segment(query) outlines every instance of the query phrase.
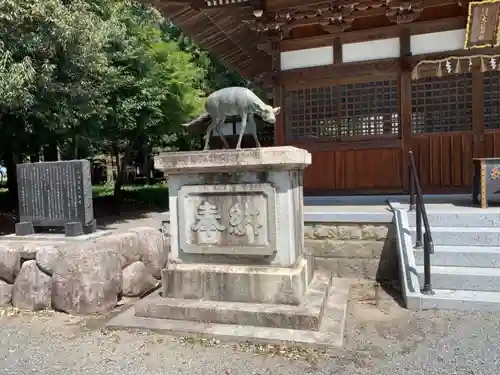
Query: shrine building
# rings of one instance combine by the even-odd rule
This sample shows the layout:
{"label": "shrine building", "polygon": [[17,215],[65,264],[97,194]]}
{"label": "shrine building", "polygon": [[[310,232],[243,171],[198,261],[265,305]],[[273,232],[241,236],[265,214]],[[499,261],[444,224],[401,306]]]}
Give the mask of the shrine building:
{"label": "shrine building", "polygon": [[470,192],[472,183],[472,159],[476,157],[500,157],[500,49],[497,42],[499,3],[494,1],[481,2],[488,5],[475,12],[467,0],[344,0],[334,1],[276,0],[158,0],[155,5],[201,47],[211,52],[230,68],[259,83],[271,92],[273,105],[283,108],[275,126],[274,145],[291,145],[306,149],[312,154],[312,164],[304,172],[304,192],[309,195],[397,194],[408,192],[408,152],[413,151],[423,191],[429,194]]}

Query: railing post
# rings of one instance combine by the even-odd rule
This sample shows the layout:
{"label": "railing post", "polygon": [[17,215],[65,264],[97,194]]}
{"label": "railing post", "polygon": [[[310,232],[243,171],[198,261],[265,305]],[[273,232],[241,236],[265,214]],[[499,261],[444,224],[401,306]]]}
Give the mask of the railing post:
{"label": "railing post", "polygon": [[432,288],[431,279],[431,271],[430,256],[434,251],[433,246],[434,248],[433,242],[429,240],[429,235],[426,230],[423,237],[424,239],[424,283],[423,288],[421,292],[426,295],[433,295],[434,293]]}
{"label": "railing post", "polygon": [[409,177],[409,194],[410,202],[409,211],[413,211],[415,208],[415,187],[414,172],[412,169],[413,164],[412,159],[413,156],[411,151],[410,150],[409,155],[410,161],[408,170],[409,174],[408,179]]}
{"label": "railing post", "polygon": [[417,200],[416,209],[416,235],[415,248],[421,248],[422,246],[422,207],[421,209],[422,202],[420,201],[420,197],[417,193],[416,202]]}

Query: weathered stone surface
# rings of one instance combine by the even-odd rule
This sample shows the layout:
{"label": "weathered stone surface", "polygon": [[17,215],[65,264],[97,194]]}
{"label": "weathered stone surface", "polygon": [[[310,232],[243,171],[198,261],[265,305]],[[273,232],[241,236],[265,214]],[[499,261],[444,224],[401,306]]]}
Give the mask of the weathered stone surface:
{"label": "weathered stone surface", "polygon": [[344,225],[340,225],[336,228],[338,229],[337,233],[338,237],[336,237],[340,240],[358,240],[362,238],[362,229],[361,225],[357,224],[346,224]]}
{"label": "weathered stone surface", "polygon": [[311,226],[307,225],[305,227],[305,235],[304,233],[305,238],[316,239],[337,239],[337,225],[321,224],[315,224]]}
{"label": "weathered stone surface", "polygon": [[83,244],[72,252],[65,255],[63,259],[56,264],[53,275],[52,294],[52,303],[55,308],[69,313],[82,314],[88,314],[106,312],[115,307],[122,287],[122,274],[120,258],[115,250],[106,245],[106,241],[94,241],[93,243]]}
{"label": "weathered stone surface", "polygon": [[323,241],[313,240],[305,240],[305,246],[309,248],[313,251],[314,256],[322,257],[345,258],[373,258],[374,254],[381,253],[384,246],[384,242],[374,241],[363,241],[359,240],[353,241],[325,240]]}
{"label": "weathered stone surface", "polygon": [[317,257],[315,260],[315,267],[320,270],[332,272],[333,275],[337,277],[344,277],[370,279],[385,280],[392,280],[397,279],[397,275],[398,271],[397,264],[393,264],[385,260],[373,259],[335,258],[323,258]]}
{"label": "weathered stone surface", "polygon": [[314,239],[314,227],[313,225],[305,224],[304,227],[304,238],[307,239]]}
{"label": "weathered stone surface", "polygon": [[9,283],[13,283],[18,272],[19,272],[20,268],[21,261],[20,256],[20,249],[0,244],[0,279],[5,281]]}
{"label": "weathered stone surface", "polygon": [[12,285],[0,280],[0,306],[6,306],[10,304],[11,303],[12,293]]}
{"label": "weathered stone surface", "polygon": [[138,227],[130,231],[137,234],[139,248],[141,249],[142,253],[141,261],[144,263],[150,272],[155,278],[160,279],[162,269],[166,266],[168,255],[168,238],[164,236],[158,229],[147,227]]}
{"label": "weathered stone surface", "polygon": [[304,235],[305,239],[315,239],[324,240],[328,239],[333,240],[372,240],[383,241],[387,238],[393,236],[390,229],[391,225],[376,225],[356,223],[323,223],[321,224],[309,224],[305,225]]}
{"label": "weathered stone surface", "polygon": [[378,225],[374,226],[372,225],[364,225],[362,228],[362,238],[366,240],[373,240],[382,241],[386,240],[386,239],[388,235],[389,229],[387,225]]}
{"label": "weathered stone surface", "polygon": [[12,304],[16,307],[22,309],[26,309],[35,311],[51,307],[51,278],[41,271],[34,260],[31,260],[24,262],[12,288]]}
{"label": "weathered stone surface", "polygon": [[163,270],[163,275],[162,279],[164,296],[171,298],[200,299],[215,301],[281,304],[298,305],[302,303],[307,288],[308,272],[307,259],[303,259],[294,267],[289,267],[243,266],[215,264],[169,264],[168,268]]}
{"label": "weathered stone surface", "polygon": [[339,277],[350,277],[374,279],[374,278],[392,280],[397,272],[397,257],[394,226],[390,224],[381,224],[375,225],[359,223],[323,223],[306,226],[305,241],[305,246],[312,251],[315,258],[317,268],[329,271]]}
{"label": "weathered stone surface", "polygon": [[63,254],[60,248],[52,245],[41,245],[36,248],[36,260],[37,264],[41,271],[42,271],[49,275],[53,275],[54,268],[57,262],[62,260]]}
{"label": "weathered stone surface", "polygon": [[126,267],[123,271],[123,283],[122,292],[124,296],[131,297],[135,297],[139,296],[148,291],[152,289],[156,286],[158,282],[151,274],[143,262],[137,261]]}
{"label": "weathered stone surface", "polygon": [[130,265],[135,262],[140,261],[142,257],[142,248],[140,247],[139,240],[137,233],[133,232],[126,232],[124,233],[114,233],[108,236],[99,239],[99,244],[100,244],[116,251],[120,258],[121,267],[124,268]]}

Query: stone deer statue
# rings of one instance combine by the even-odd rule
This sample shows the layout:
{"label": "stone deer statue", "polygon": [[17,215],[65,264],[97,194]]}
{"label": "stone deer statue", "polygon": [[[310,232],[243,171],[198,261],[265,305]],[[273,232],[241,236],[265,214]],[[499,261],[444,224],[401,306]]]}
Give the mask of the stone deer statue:
{"label": "stone deer statue", "polygon": [[[229,87],[217,91],[209,95],[205,104],[205,112],[196,119],[184,125],[189,130],[195,132],[205,131],[205,139],[204,150],[209,150],[209,140],[211,133],[217,130],[220,137],[226,148],[230,148],[220,128],[228,116],[241,116],[241,126],[236,149],[240,149],[243,136],[246,130],[247,124],[251,127],[253,137],[258,148],[260,145],[257,134],[257,127],[253,116],[256,114],[264,121],[273,124],[276,122],[276,116],[280,111],[280,107],[274,108],[266,104],[249,89],[241,87]],[[210,118],[211,122],[206,126]]]}

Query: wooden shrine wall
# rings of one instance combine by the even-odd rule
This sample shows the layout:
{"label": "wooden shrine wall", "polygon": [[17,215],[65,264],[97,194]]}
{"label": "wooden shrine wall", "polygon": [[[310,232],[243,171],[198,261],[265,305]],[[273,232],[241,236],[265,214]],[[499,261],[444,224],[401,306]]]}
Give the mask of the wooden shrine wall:
{"label": "wooden shrine wall", "polygon": [[[283,115],[278,143],[305,148],[312,153],[313,164],[305,170],[304,185],[306,193],[315,195],[338,194],[372,194],[401,193],[407,190],[407,152],[413,150],[424,193],[449,193],[470,191],[473,157],[500,157],[500,70],[482,73],[475,65],[468,73],[438,77],[424,77],[411,82],[409,70],[399,60],[392,63],[385,61],[382,65],[375,63],[356,64],[359,74],[347,74],[347,70],[339,66],[337,77],[334,69],[322,80],[311,74],[308,83],[296,79],[284,80],[281,88]],[[288,78],[297,77],[297,73],[289,73]]]}

